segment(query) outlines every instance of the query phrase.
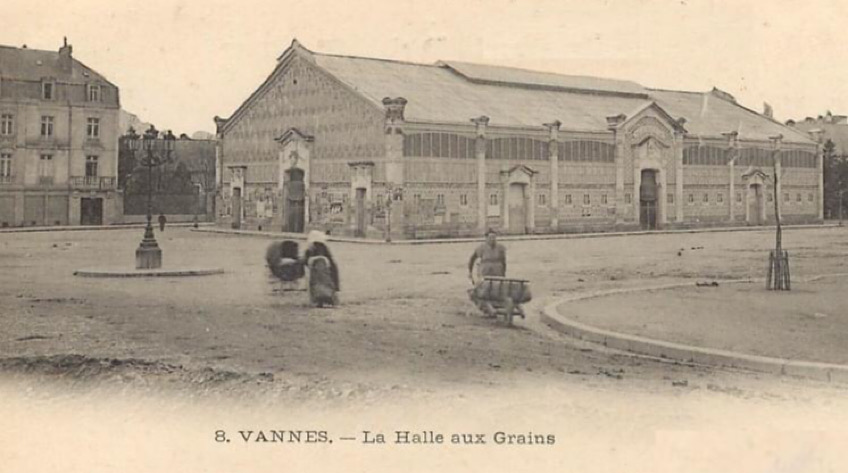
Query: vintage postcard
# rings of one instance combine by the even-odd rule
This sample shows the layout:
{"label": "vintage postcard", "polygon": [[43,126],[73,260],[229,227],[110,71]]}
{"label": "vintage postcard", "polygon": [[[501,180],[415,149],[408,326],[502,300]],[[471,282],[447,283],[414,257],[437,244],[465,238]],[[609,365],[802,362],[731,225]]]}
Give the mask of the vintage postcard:
{"label": "vintage postcard", "polygon": [[617,1],[537,0],[178,1],[6,0],[0,32],[0,420],[0,472],[277,472],[281,471],[756,472],[834,472],[848,468],[848,329],[848,113],[845,35],[848,5],[834,1],[627,0]]}

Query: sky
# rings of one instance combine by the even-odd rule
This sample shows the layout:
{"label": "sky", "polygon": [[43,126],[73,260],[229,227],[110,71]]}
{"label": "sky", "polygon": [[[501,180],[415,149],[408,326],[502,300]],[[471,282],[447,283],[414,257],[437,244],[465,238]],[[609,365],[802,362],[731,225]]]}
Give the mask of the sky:
{"label": "sky", "polygon": [[229,117],[274,69],[277,58],[296,37],[305,47],[318,52],[432,63],[438,60],[457,60],[554,72],[631,80],[648,87],[706,92],[715,86],[734,95],[741,104],[761,112],[767,101],[780,121],[820,115],[828,111],[848,115],[848,2],[840,0],[703,0],[529,0],[345,0],[240,0],[78,0],[62,2],[39,0],[3,0],[3,26],[0,30],[0,44],[57,51],[66,35],[76,57],[120,87],[122,108],[163,129],[173,129],[175,133],[214,132],[213,116]]}

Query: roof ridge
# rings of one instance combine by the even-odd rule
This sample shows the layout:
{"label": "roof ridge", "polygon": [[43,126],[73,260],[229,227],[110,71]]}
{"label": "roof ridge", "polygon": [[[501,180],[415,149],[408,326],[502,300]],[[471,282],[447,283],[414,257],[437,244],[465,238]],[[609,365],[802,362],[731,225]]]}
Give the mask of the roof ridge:
{"label": "roof ridge", "polygon": [[686,90],[680,90],[660,88],[656,88],[646,87],[649,92],[655,91],[656,92],[662,92],[683,93],[697,95],[703,95],[709,92],[690,91]]}
{"label": "roof ridge", "polygon": [[28,51],[48,53],[59,54],[58,51],[53,50],[41,49],[26,47],[27,48],[22,47],[7,45],[0,44],[0,48],[11,49],[21,51]]}
{"label": "roof ridge", "polygon": [[426,67],[439,67],[438,63],[423,63],[408,61],[394,59],[378,58],[360,56],[339,54],[313,52],[314,55],[319,56],[340,58],[349,59],[365,60],[394,63],[398,64],[419,66]]}
{"label": "roof ridge", "polygon": [[577,74],[568,74],[560,72],[555,72],[547,70],[531,69],[522,67],[498,65],[494,64],[474,62],[453,60],[440,60],[439,62],[449,66],[450,63],[465,64],[469,65],[503,69],[510,69],[537,74],[547,74],[564,77],[597,79],[621,82],[627,82],[642,86],[638,82],[628,79],[623,79],[601,76]]}

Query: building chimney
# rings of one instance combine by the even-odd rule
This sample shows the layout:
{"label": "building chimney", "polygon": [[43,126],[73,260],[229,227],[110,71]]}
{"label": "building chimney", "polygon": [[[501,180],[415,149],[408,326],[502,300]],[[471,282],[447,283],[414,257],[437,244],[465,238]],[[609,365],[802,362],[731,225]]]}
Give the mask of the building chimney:
{"label": "building chimney", "polygon": [[72,68],[73,61],[72,56],[72,46],[67,43],[67,37],[65,37],[63,46],[59,50],[59,64],[62,71],[66,72],[70,72]]}

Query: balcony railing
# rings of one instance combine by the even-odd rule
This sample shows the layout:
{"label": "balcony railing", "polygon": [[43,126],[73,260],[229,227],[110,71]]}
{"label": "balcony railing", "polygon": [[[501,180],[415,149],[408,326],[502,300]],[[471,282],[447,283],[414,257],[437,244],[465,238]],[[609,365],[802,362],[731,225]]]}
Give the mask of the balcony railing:
{"label": "balcony railing", "polygon": [[15,181],[15,177],[10,175],[0,175],[0,184],[13,184]]}
{"label": "balcony railing", "polygon": [[71,178],[71,183],[74,189],[101,190],[116,189],[116,177],[85,176],[76,176]]}

